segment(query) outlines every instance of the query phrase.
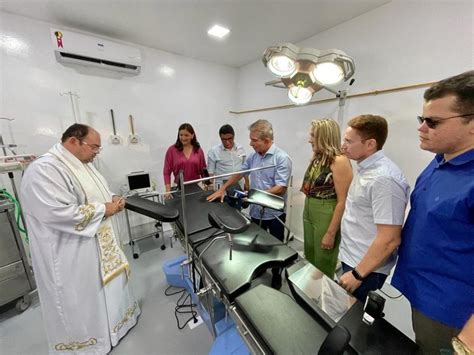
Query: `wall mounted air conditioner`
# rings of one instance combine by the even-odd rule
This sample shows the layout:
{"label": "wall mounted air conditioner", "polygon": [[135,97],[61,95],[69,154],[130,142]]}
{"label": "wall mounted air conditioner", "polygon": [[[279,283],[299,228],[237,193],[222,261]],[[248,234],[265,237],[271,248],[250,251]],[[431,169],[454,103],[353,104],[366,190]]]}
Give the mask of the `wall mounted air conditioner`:
{"label": "wall mounted air conditioner", "polygon": [[58,62],[92,67],[138,75],[141,69],[141,57],[140,50],[136,48],[116,42],[56,28],[51,28],[51,38],[55,52],[55,56]]}

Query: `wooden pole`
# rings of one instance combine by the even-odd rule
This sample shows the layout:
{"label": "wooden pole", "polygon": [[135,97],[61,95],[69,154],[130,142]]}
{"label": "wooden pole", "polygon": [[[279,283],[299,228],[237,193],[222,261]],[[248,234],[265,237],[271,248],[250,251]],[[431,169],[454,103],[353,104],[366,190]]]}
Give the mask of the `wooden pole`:
{"label": "wooden pole", "polygon": [[[401,91],[410,90],[433,85],[436,81],[430,82],[408,85],[391,88],[388,89],[376,90],[360,93],[349,95],[346,96],[346,99],[368,96],[383,94]],[[302,106],[291,104],[276,106],[267,107],[255,109],[240,111],[229,111],[229,113],[238,115],[241,114],[260,112],[287,109],[297,108],[301,107],[329,102],[339,100],[338,96],[333,98],[323,99],[309,102],[307,105],[302,105]]]}

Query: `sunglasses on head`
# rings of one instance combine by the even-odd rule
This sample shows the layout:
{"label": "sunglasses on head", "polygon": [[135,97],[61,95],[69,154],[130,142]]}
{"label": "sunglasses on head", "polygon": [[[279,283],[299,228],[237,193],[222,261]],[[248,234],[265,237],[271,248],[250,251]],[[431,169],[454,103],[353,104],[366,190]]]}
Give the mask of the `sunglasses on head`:
{"label": "sunglasses on head", "polygon": [[417,116],[417,119],[420,125],[424,123],[426,123],[427,127],[433,129],[435,129],[438,125],[439,124],[444,121],[447,120],[460,117],[465,117],[469,116],[474,115],[474,113],[470,113],[468,114],[458,115],[445,118],[433,118],[429,117]]}

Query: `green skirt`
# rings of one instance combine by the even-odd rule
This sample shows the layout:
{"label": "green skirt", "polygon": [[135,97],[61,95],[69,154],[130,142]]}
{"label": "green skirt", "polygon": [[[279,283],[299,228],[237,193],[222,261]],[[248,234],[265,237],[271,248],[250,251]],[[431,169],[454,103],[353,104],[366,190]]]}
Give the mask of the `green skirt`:
{"label": "green skirt", "polygon": [[337,203],[336,199],[325,200],[310,197],[306,197],[303,215],[304,237],[304,246],[305,258],[321,271],[325,273],[328,277],[333,278],[335,272],[338,256],[340,240],[341,240],[340,230],[336,233],[334,247],[330,250],[321,249],[321,241],[329,226]]}

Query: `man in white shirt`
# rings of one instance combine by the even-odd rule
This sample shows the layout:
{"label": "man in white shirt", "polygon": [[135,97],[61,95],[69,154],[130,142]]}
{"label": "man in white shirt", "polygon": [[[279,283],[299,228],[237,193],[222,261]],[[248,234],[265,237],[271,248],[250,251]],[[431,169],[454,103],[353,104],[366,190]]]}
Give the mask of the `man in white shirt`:
{"label": "man in white shirt", "polygon": [[[216,145],[209,150],[207,160],[208,171],[210,175],[220,175],[240,171],[246,156],[243,146],[234,141],[235,135],[232,125],[226,124],[219,129],[219,133],[221,144]],[[245,183],[243,187],[240,182],[230,186],[227,190],[227,196],[234,196],[234,190],[249,190],[249,179],[247,175],[243,178]],[[216,187],[219,188],[232,176],[227,176],[229,177],[215,179]],[[233,206],[235,205],[235,201],[231,200],[227,201]]]}
{"label": "man in white shirt", "polygon": [[345,211],[341,223],[341,232],[342,236],[339,255],[344,272],[339,281],[340,285],[360,300],[364,302],[369,291],[381,288],[396,261],[396,250],[401,241],[401,228],[404,220],[405,210],[409,195],[409,186],[403,174],[395,164],[383,154],[382,148],[386,140],[388,132],[387,122],[383,117],[374,115],[362,115],[349,120],[342,147],[347,157],[357,162],[357,171],[351,183],[346,201]]}
{"label": "man in white shirt", "polygon": [[74,124],[64,132],[61,141],[31,164],[26,170],[21,184],[21,199],[30,238],[30,249],[49,346],[49,354],[71,353],[76,354],[107,354],[136,323],[141,310],[129,287],[130,266],[122,250],[113,216],[124,208],[125,200],[112,194],[105,179],[91,163],[102,148],[99,133],[86,125]]}

